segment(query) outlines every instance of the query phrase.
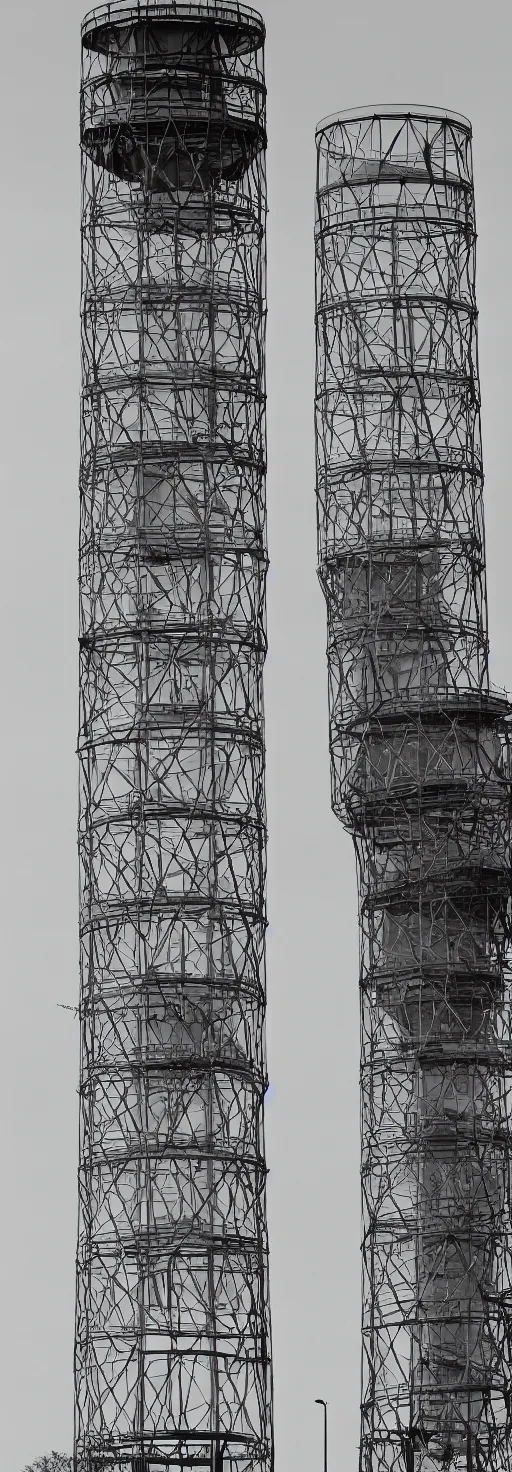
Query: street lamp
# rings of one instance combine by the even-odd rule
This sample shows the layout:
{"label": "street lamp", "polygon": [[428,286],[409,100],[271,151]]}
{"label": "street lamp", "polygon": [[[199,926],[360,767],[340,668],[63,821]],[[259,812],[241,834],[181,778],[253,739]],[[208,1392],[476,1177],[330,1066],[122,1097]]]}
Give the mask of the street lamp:
{"label": "street lamp", "polygon": [[327,1402],[320,1398],[315,1398],[315,1404],[319,1404],[323,1406],[324,1410],[324,1472],[327,1472]]}

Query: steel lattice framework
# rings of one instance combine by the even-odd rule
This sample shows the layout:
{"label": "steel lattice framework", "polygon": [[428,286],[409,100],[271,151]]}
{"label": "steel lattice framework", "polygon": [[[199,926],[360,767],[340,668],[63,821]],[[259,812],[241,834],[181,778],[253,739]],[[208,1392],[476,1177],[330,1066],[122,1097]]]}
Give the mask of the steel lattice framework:
{"label": "steel lattice framework", "polygon": [[81,714],[80,719],[82,932],[80,1209],[76,1336],[76,1465],[85,1472],[153,1472],[166,1466],[269,1470],[272,1461],[263,1103],[266,1084],[264,1037],[265,828],[262,670],[265,651],[264,358],[265,235],[263,25],[258,13],[234,3],[110,4],[84,21],[81,120],[83,171],[83,394],[81,484]]}
{"label": "steel lattice framework", "polygon": [[317,217],[317,477],[321,579],[327,603],[333,809],[354,836],[359,878],[360,946],[363,1247],[363,1365],[361,1465],[365,1472],[459,1469],[503,1472],[510,1467],[512,1290],[510,1166],[511,992],[506,960],[510,883],[508,704],[489,686],[475,293],[475,231],[470,125],[454,114],[392,108],[345,114],[319,125]]}

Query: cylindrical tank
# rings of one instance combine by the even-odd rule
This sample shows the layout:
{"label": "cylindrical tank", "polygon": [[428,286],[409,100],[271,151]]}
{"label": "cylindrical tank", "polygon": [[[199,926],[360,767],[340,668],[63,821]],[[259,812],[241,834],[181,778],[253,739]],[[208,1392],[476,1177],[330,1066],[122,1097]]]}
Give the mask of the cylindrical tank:
{"label": "cylindrical tank", "polygon": [[171,0],[166,4],[111,4],[96,10],[83,22],[81,124],[83,171],[83,366],[80,571],[81,594],[80,829],[82,936],[80,1210],[77,1277],[76,1378],[76,1464],[81,1472],[156,1472],[165,1467],[267,1472],[272,1462],[271,1399],[263,1111],[266,1077],[264,1038],[265,826],[262,672],[265,652],[265,100],[262,19],[245,5]]}
{"label": "cylindrical tank", "polygon": [[509,1393],[512,1287],[510,1213],[510,990],[505,962],[510,888],[508,702],[489,687],[475,290],[475,229],[470,124],[445,110],[399,107],[344,113],[319,125],[316,239],[317,277],[317,476],[320,576],[327,603],[333,809],[353,834],[359,873],[361,954],[363,1261],[363,1366],[361,1468],[366,1472],[491,1468],[504,1472],[512,1424]]}

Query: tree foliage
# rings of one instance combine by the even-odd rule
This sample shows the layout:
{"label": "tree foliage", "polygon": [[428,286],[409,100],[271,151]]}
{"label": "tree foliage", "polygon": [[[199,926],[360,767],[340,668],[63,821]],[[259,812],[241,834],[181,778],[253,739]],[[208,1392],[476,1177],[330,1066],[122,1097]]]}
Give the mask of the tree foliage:
{"label": "tree foliage", "polygon": [[24,1472],[72,1472],[72,1457],[53,1451],[46,1455],[40,1456],[29,1466],[25,1467]]}

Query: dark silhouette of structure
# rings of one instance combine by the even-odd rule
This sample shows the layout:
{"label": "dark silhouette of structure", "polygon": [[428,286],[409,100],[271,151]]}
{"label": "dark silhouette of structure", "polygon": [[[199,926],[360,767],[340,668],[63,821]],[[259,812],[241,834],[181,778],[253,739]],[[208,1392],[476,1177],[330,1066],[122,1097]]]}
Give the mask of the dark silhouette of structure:
{"label": "dark silhouette of structure", "polygon": [[80,716],[82,925],[80,1210],[76,1331],[76,1465],[83,1472],[157,1472],[170,1467],[256,1472],[272,1466],[263,1105],[266,1083],[264,1037],[265,829],[262,670],[265,652],[264,355],[265,238],[263,25],[259,14],[230,0],[171,0],[166,4],[111,4],[96,10],[84,21],[81,126],[83,166],[83,393],[81,483],[81,712]]}
{"label": "dark silhouette of structure", "polygon": [[333,810],[353,835],[359,875],[360,943],[363,1247],[362,1469],[366,1472],[435,1472],[440,1466],[458,1472],[503,1472],[510,1467],[512,1294],[510,1165],[511,991],[505,956],[510,924],[510,873],[508,701],[489,685],[475,292],[475,230],[470,124],[452,113],[398,107],[341,114],[318,128],[317,259],[317,478],[321,580],[327,604]]}

